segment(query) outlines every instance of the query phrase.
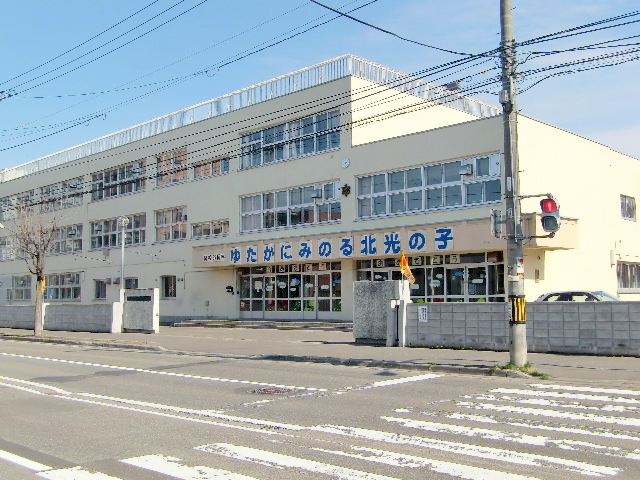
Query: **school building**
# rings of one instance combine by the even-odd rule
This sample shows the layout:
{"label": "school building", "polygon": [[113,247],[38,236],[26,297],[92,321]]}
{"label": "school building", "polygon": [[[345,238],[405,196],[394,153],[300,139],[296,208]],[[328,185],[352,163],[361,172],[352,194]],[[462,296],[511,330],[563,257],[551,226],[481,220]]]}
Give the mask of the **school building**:
{"label": "school building", "polygon": [[[417,280],[410,290],[413,302],[504,302],[506,241],[491,234],[490,210],[504,211],[503,118],[499,108],[352,55],[343,55],[0,172],[0,286],[0,303],[34,303],[35,283],[17,249],[14,231],[20,206],[43,218],[56,218],[60,228],[47,263],[46,302],[106,303],[116,300],[122,271],[125,288],[159,288],[161,322],[167,324],[187,318],[326,320],[352,321],[354,281],[400,279],[398,260],[402,249]],[[552,194],[560,204],[562,226],[553,238],[531,238],[524,243],[525,291],[529,301],[548,291],[575,289],[606,290],[622,300],[640,300],[640,228],[636,215],[636,200],[640,195],[640,161],[593,141],[520,114],[518,121],[520,195]],[[523,234],[542,236],[539,197],[522,199]]]}

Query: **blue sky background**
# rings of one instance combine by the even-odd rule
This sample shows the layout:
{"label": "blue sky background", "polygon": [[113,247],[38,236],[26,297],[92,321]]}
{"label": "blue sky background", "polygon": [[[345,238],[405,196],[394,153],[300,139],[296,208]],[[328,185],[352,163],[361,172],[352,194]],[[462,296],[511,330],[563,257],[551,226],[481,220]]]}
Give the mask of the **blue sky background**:
{"label": "blue sky background", "polygon": [[[20,2],[2,2],[0,90],[14,95],[0,102],[0,168],[12,167],[224,94],[349,52],[408,74],[464,57],[407,42],[342,17],[222,67],[218,65],[337,16],[320,6],[304,0],[236,0],[232,2],[212,0],[124,0],[24,0]],[[628,63],[541,80],[548,72],[523,80],[517,106],[523,114],[611,146],[616,150],[640,158],[640,98],[637,91],[640,66],[637,52]],[[500,43],[499,0],[460,0],[453,2],[418,0],[324,0],[327,5],[344,11],[363,6],[352,15],[409,39],[457,52],[478,53],[496,48]],[[522,41],[638,10],[637,0],[513,0],[515,38]],[[640,22],[519,48],[519,71],[634,48],[640,37],[615,42],[629,47],[568,52],[536,58],[530,52],[559,50],[640,35]],[[499,74],[497,61],[490,59],[487,63],[426,78],[440,85],[463,78],[462,88]],[[498,84],[475,96],[498,106]],[[79,45],[147,6],[143,11],[59,58],[54,58]],[[183,80],[154,93],[161,86],[178,77]],[[130,33],[125,32],[158,15]],[[161,24],[193,7],[177,19]],[[639,22],[638,15],[623,22]],[[80,119],[94,118],[74,127]]]}

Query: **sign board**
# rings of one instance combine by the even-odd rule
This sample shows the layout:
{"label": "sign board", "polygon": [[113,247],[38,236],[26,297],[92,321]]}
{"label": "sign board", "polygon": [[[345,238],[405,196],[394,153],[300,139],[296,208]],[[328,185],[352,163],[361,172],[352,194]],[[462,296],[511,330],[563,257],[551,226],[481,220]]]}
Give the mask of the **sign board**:
{"label": "sign board", "polygon": [[418,309],[418,322],[421,323],[427,323],[428,319],[428,307],[429,306],[425,305],[423,306],[419,306]]}

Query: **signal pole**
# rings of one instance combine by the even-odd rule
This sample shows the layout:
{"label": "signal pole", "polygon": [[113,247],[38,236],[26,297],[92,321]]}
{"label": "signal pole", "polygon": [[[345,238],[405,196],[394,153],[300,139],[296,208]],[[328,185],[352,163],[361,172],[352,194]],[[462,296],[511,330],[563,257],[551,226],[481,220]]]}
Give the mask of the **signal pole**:
{"label": "signal pole", "polygon": [[510,336],[510,363],[521,368],[527,363],[526,314],[526,304],[524,294],[524,277],[523,240],[520,211],[519,186],[519,170],[517,136],[517,120],[515,74],[515,43],[512,20],[512,0],[500,0],[501,28],[502,88],[500,95],[500,102],[503,107],[505,194],[507,256],[506,260],[507,278],[507,293],[511,308],[508,316]]}

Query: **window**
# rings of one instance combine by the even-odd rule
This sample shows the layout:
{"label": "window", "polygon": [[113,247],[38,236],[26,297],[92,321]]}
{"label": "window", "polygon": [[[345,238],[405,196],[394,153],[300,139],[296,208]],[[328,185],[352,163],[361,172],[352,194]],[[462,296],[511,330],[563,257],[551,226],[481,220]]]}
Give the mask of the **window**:
{"label": "window", "polygon": [[229,158],[224,158],[222,159],[208,160],[204,162],[198,163],[193,166],[193,179],[198,179],[205,178],[213,176],[225,174],[229,172]]}
{"label": "window", "polygon": [[[122,245],[121,240],[122,232],[122,228],[119,224],[118,217],[114,218],[106,219],[91,222],[91,249],[99,249],[114,248]],[[125,238],[125,245],[140,245],[145,243],[146,235],[146,213],[125,216],[129,219],[128,225],[124,228]]]}
{"label": "window", "polygon": [[341,216],[340,193],[337,182],[329,182],[319,185],[311,185],[249,196],[241,198],[242,226],[242,231],[250,231],[288,227],[292,226],[317,224],[340,220]]}
{"label": "window", "polygon": [[624,195],[620,195],[621,205],[621,210],[622,218],[627,220],[636,221],[636,204],[635,199],[636,198]]}
{"label": "window", "polygon": [[77,224],[58,229],[55,233],[51,249],[51,254],[62,254],[82,251],[82,224]]}
{"label": "window", "polygon": [[99,280],[95,279],[97,280],[94,280],[94,299],[106,299],[106,281],[101,279]]}
{"label": "window", "polygon": [[470,158],[454,161],[359,177],[357,181],[358,193],[358,217],[372,217],[393,214],[409,213],[435,209],[450,208],[497,202],[501,201],[500,158],[498,153],[486,156]]}
{"label": "window", "polygon": [[48,275],[45,278],[45,284],[44,299],[51,301],[59,301],[80,300],[81,296],[80,277],[80,272],[72,272],[70,273],[63,273]]}
{"label": "window", "polygon": [[106,199],[137,192],[144,191],[146,185],[145,168],[145,162],[142,160],[130,163],[115,168],[92,174],[91,200],[96,201]]}
{"label": "window", "polygon": [[127,289],[137,289],[138,287],[138,278],[125,278],[124,281],[124,288]]}
{"label": "window", "polygon": [[156,157],[156,186],[162,186],[183,182],[188,180],[187,152],[186,148],[179,149],[164,153]]}
{"label": "window", "polygon": [[243,169],[291,159],[306,155],[332,150],[340,147],[340,128],[339,109],[314,115],[243,135],[241,139],[242,147],[241,168]]}
{"label": "window", "polygon": [[192,238],[202,238],[209,237],[226,234],[229,232],[229,220],[227,219],[225,220],[217,220],[197,223],[191,224],[192,234]]}
{"label": "window", "polygon": [[186,206],[182,206],[158,211],[155,212],[156,226],[156,241],[171,241],[185,239],[187,235],[187,210]]}
{"label": "window", "polygon": [[41,212],[51,212],[66,208],[77,206],[82,204],[83,194],[83,177],[79,177],[66,181],[46,186],[40,188],[41,204]]}
{"label": "window", "polygon": [[635,293],[640,292],[640,263],[624,262],[617,262],[617,269],[618,291],[630,293]]}
{"label": "window", "polygon": [[16,251],[16,239],[13,237],[0,237],[0,261],[4,261],[13,260],[17,258]]}
{"label": "window", "polygon": [[15,300],[19,301],[24,300],[31,300],[31,276],[27,275],[23,276],[12,276],[11,288],[7,290],[7,300]]}
{"label": "window", "polygon": [[176,298],[176,276],[161,276],[161,295],[163,299],[172,298]]}

